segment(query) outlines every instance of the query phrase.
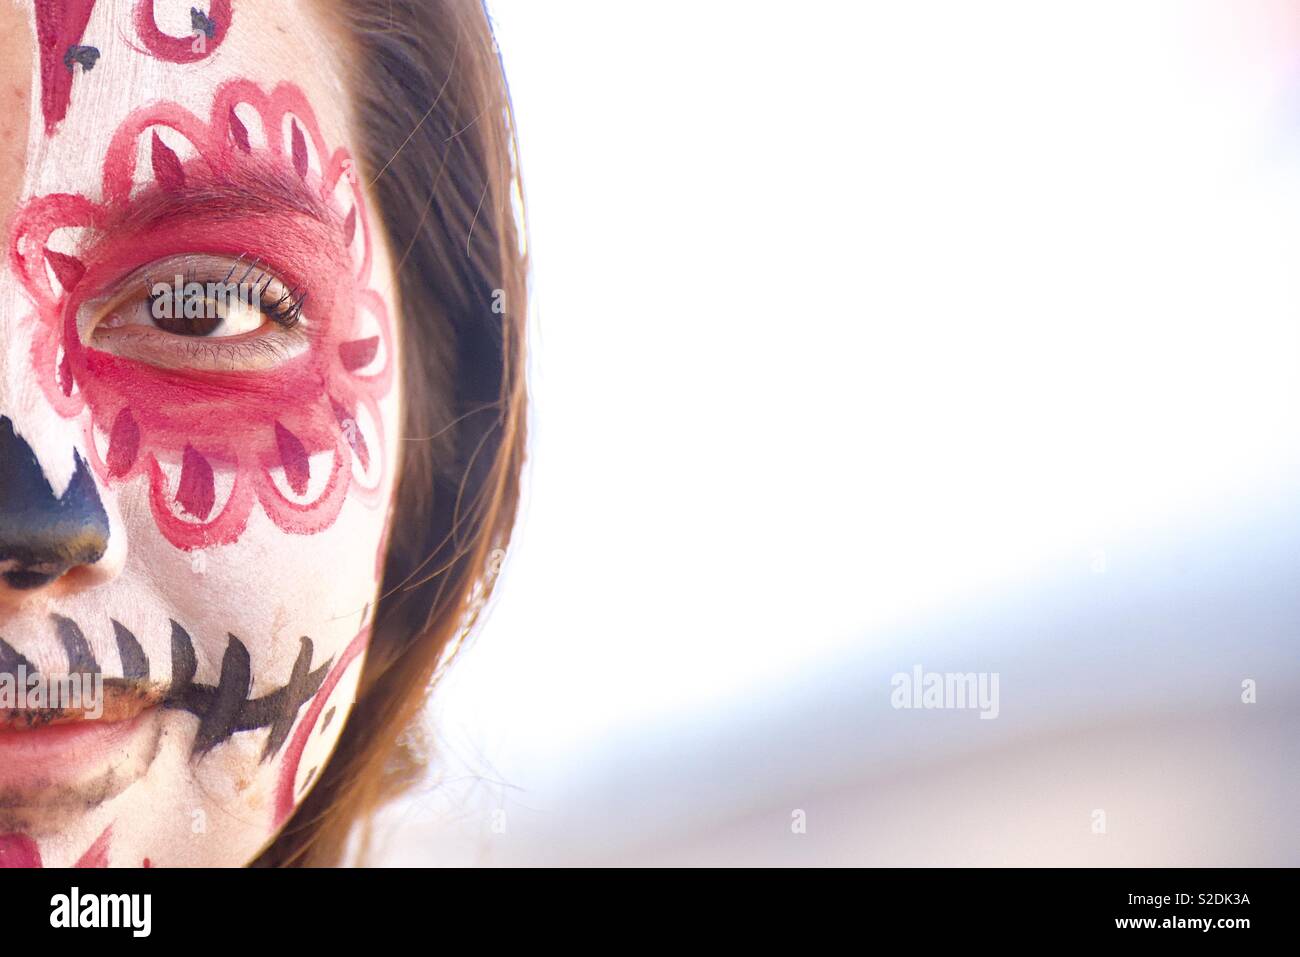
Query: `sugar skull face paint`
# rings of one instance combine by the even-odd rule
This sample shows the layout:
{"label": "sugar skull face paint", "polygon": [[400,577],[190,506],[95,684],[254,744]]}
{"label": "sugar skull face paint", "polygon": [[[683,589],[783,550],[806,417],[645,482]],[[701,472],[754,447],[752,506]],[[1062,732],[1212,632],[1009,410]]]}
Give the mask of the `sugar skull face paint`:
{"label": "sugar skull face paint", "polygon": [[[233,542],[242,532],[256,502],[279,527],[293,533],[316,533],[333,522],[349,490],[372,500],[382,478],[383,455],[378,402],[392,386],[392,346],[386,304],[370,287],[371,241],[360,187],[347,150],[326,148],[309,105],[297,86],[280,85],[269,95],[246,81],[231,81],[217,89],[208,124],[168,102],[147,105],[124,119],[105,152],[101,203],[62,193],[38,197],[21,207],[12,229],[11,265],[40,314],[33,344],[33,372],[55,410],[75,419],[89,406],[87,448],[100,478],[111,485],[146,475],[155,519],[172,544],[189,549]],[[202,327],[187,339],[156,330],[159,309],[138,310],[152,297],[150,271],[174,279],[176,312],[191,304],[181,286],[234,285],[292,316],[299,336],[292,342],[283,328],[220,338]],[[86,230],[76,254],[54,248],[58,231]],[[225,501],[217,503],[216,475],[231,476]],[[241,113],[267,138],[255,148]],[[150,158],[141,184],[136,160],[143,152]],[[180,467],[174,484],[161,464],[168,460]],[[102,457],[93,438],[96,429],[108,438]],[[381,444],[372,464],[366,431]],[[141,322],[129,322],[131,308],[147,313]],[[180,272],[203,261],[202,274]]]}
{"label": "sugar skull face paint", "polygon": [[[7,61],[0,72],[26,112],[25,139],[2,144],[23,159],[23,176],[0,201],[8,213],[0,290],[0,648],[0,865],[154,866],[246,863],[271,839],[309,789],[343,728],[363,663],[395,476],[400,389],[391,256],[372,220],[365,181],[353,163],[355,139],[338,51],[321,13],[310,3],[252,4],[155,0],[39,0],[0,8],[0,29],[26,37],[31,61]],[[5,699],[5,677],[100,675],[102,718],[62,703],[20,708]]]}

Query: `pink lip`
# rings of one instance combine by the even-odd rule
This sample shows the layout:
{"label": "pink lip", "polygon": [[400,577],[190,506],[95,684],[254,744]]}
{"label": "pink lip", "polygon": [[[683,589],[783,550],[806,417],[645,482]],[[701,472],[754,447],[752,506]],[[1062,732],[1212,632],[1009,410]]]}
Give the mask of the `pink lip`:
{"label": "pink lip", "polygon": [[123,755],[157,717],[158,709],[154,706],[124,721],[79,720],[22,730],[0,730],[0,790],[12,785],[46,787],[75,781],[90,770],[112,764]]}

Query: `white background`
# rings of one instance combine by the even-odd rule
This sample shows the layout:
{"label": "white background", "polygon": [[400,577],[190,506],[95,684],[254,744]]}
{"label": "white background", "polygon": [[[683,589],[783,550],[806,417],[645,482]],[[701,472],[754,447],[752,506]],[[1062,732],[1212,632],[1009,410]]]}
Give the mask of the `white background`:
{"label": "white background", "polygon": [[[602,2],[498,0],[491,4],[518,114],[533,251],[533,437],[524,516],[489,621],[436,694],[431,719],[440,743],[431,780],[382,818],[379,863],[1299,864],[1300,691],[1300,385],[1300,16],[1285,2],[874,3]],[[919,664],[928,670],[998,672],[1001,715],[891,709],[890,676]],[[1241,704],[1242,680],[1258,682],[1258,703]]]}

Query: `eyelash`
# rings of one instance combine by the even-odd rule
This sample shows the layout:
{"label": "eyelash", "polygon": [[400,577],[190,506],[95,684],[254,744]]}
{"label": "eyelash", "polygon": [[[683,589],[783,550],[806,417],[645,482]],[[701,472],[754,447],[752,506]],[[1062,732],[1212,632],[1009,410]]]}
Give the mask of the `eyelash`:
{"label": "eyelash", "polygon": [[[301,319],[304,306],[311,292],[301,284],[286,291],[279,299],[269,305],[259,303],[260,310],[269,319],[286,329],[293,329]],[[250,283],[253,288],[266,288],[277,278],[269,271],[260,271]],[[198,272],[191,267],[182,276],[183,282],[204,285],[208,280],[200,280]],[[249,282],[248,278],[260,262],[260,258],[254,260],[236,283],[240,285]],[[242,262],[242,257],[230,269],[219,284],[228,284]],[[145,296],[151,307],[161,297],[150,292]],[[146,288],[153,289],[156,284],[146,274]]]}
{"label": "eyelash", "polygon": [[[198,371],[267,371],[303,353],[319,331],[314,321],[304,321],[304,309],[311,295],[305,284],[290,285],[262,264],[260,257],[250,260],[243,256],[233,261],[216,255],[194,254],[162,260],[120,282],[117,293],[86,304],[86,324],[81,334],[87,346],[162,368]],[[185,307],[201,298],[199,311],[186,316]],[[195,283],[207,293],[184,295],[191,283]],[[266,320],[255,328],[243,328],[259,315]],[[169,276],[169,282],[154,283],[154,276]],[[221,293],[214,296],[213,287],[220,285]]]}
{"label": "eyelash", "polygon": [[301,287],[296,287],[289,291],[279,300],[268,307],[263,307],[262,311],[269,318],[286,328],[292,328],[300,321],[303,308],[309,296],[309,291]]}

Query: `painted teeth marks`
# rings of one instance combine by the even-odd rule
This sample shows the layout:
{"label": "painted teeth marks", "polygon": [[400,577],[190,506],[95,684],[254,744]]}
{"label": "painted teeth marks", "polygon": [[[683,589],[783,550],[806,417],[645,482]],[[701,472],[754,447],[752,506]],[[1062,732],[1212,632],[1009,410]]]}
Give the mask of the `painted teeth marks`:
{"label": "painted teeth marks", "polygon": [[129,680],[147,681],[150,674],[149,662],[141,646],[133,633],[115,619],[111,618],[123,671],[123,677]]}
{"label": "painted teeth marks", "polygon": [[186,631],[173,621],[173,681],[164,706],[185,710],[199,717],[200,725],[192,751],[193,757],[199,757],[237,733],[265,728],[271,728],[261,760],[265,762],[278,753],[287,737],[302,706],[313,698],[323,683],[332,663],[329,659],[314,670],[310,668],[313,646],[309,638],[301,638],[300,651],[288,684],[260,698],[250,699],[251,675],[249,654],[243,643],[235,635],[229,635],[218,684],[213,686],[194,683],[195,663],[192,643]]}
{"label": "painted teeth marks", "polygon": [[[196,682],[198,665],[192,638],[183,626],[171,619],[171,681],[164,692],[149,692],[151,671],[149,660],[135,634],[115,619],[111,619],[123,671],[122,678],[104,678],[105,687],[118,693],[135,692],[166,708],[188,712],[200,721],[190,755],[196,760],[239,733],[269,729],[261,759],[264,763],[277,755],[284,746],[303,706],[312,700],[320,690],[333,664],[332,658],[312,668],[314,645],[308,637],[300,637],[300,648],[287,684],[258,698],[251,698],[252,681],[251,658],[245,643],[230,633],[216,686]],[[50,618],[68,661],[68,674],[103,674],[79,623],[57,613]],[[0,673],[33,675],[39,672],[30,661],[0,637]],[[26,723],[36,725],[59,719],[61,714],[41,714]]]}
{"label": "painted teeth marks", "polygon": [[197,671],[197,662],[194,651],[192,639],[182,626],[171,619],[172,682],[171,687],[171,696],[174,700],[192,685]]}
{"label": "painted teeth marks", "polygon": [[313,671],[310,667],[313,653],[313,645],[310,639],[304,636],[300,640],[300,650],[288,683],[279,691],[256,702],[250,702],[250,711],[254,712],[259,727],[264,723],[271,728],[263,755],[263,762],[278,752],[289,735],[295,718],[301,705],[314,697],[327,675],[330,663],[326,663]]}
{"label": "painted teeth marks", "polygon": [[246,647],[233,635],[229,635],[229,641],[223,659],[219,683],[211,693],[206,708],[193,709],[194,713],[201,710],[200,723],[193,747],[193,754],[203,754],[234,734],[242,703],[248,696],[252,684],[250,655]]}
{"label": "painted teeth marks", "polygon": [[29,673],[33,673],[35,670],[31,663],[22,655],[13,649],[4,639],[0,638],[0,673],[17,674],[20,668]]}
{"label": "painted teeth marks", "polygon": [[101,669],[80,627],[71,619],[56,614],[51,616],[55,624],[58,635],[67,656],[69,672],[75,674],[101,674]]}

